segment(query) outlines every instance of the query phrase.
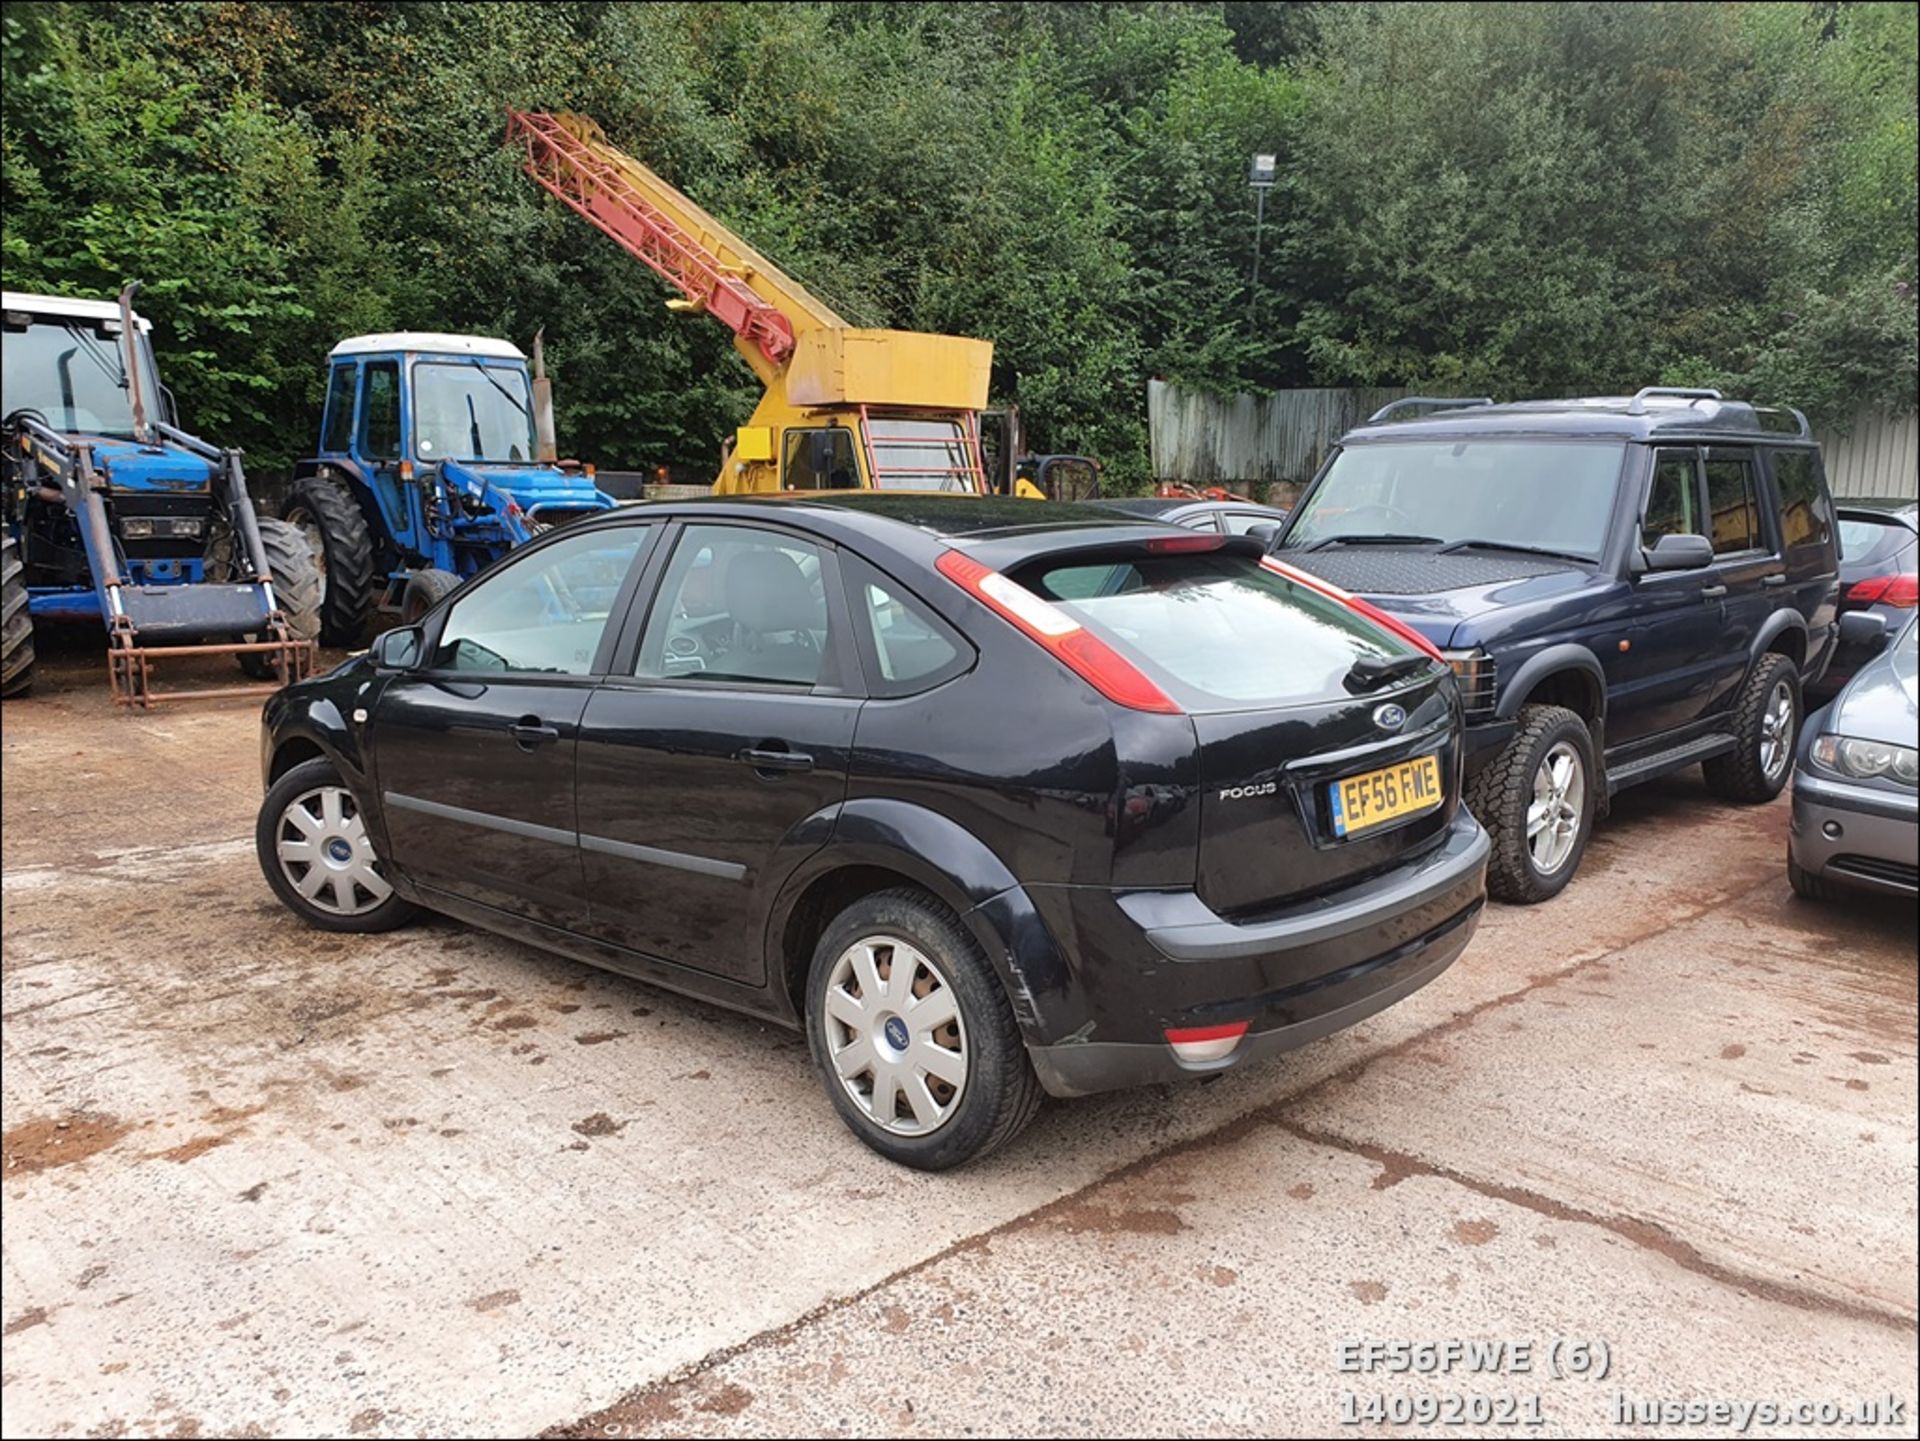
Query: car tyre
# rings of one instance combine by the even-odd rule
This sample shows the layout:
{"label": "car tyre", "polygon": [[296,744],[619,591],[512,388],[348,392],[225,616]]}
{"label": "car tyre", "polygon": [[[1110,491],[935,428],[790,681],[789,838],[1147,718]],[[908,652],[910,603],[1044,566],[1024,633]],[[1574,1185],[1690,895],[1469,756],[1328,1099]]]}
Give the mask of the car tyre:
{"label": "car tyre", "polygon": [[1779,795],[1790,774],[1804,708],[1798,669],[1788,657],[1771,653],[1760,658],[1742,686],[1731,713],[1737,748],[1702,764],[1708,788],[1721,799],[1742,804],[1767,803]]}
{"label": "car tyre", "polygon": [[1033,1119],[1043,1096],[1007,997],[983,950],[952,911],[919,889],[903,888],[874,893],[850,905],[829,925],[816,945],[807,986],[806,1027],[813,1060],[830,1100],[850,1129],[870,1148],[901,1165],[939,1172],[985,1156],[1010,1141]]}
{"label": "car tyre", "polygon": [[256,855],[269,886],[288,909],[313,927],[334,932],[371,933],[392,930],[415,918],[417,907],[399,896],[380,872],[380,859],[365,828],[358,802],[330,760],[316,758],[291,768],[268,788],[256,822]]}
{"label": "car tyre", "polygon": [[1844,899],[1847,893],[1846,889],[1823,876],[1806,871],[1789,855],[1787,868],[1789,883],[1794,893],[1803,899],[1819,902],[1836,902]]}
{"label": "car tyre", "polygon": [[1531,705],[1520,708],[1517,730],[1493,760],[1469,780],[1464,797],[1469,809],[1488,834],[1492,847],[1488,870],[1488,892],[1499,900],[1532,905],[1559,895],[1577,872],[1592,831],[1599,783],[1591,734],[1579,714],[1560,706]]}

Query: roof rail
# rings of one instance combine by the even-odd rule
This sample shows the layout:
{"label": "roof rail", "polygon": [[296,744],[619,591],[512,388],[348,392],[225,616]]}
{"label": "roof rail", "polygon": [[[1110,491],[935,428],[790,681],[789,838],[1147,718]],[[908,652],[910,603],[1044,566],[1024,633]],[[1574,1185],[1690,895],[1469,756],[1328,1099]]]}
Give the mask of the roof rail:
{"label": "roof rail", "polygon": [[1763,429],[1786,429],[1786,426],[1775,427],[1767,424],[1768,417],[1776,417],[1784,421],[1790,421],[1793,429],[1799,438],[1811,438],[1810,425],[1804,413],[1797,408],[1789,407],[1755,406],[1753,410]]}
{"label": "roof rail", "polygon": [[1640,389],[1633,395],[1627,413],[1634,415],[1646,414],[1646,402],[1648,398],[1658,396],[1694,400],[1703,399],[1717,401],[1724,399],[1720,391],[1709,388],[1691,388],[1656,386],[1648,386]]}
{"label": "roof rail", "polygon": [[1366,423],[1370,425],[1383,421],[1401,409],[1422,405],[1438,407],[1444,409],[1488,406],[1494,403],[1491,397],[1445,397],[1408,396],[1392,401],[1369,417]]}

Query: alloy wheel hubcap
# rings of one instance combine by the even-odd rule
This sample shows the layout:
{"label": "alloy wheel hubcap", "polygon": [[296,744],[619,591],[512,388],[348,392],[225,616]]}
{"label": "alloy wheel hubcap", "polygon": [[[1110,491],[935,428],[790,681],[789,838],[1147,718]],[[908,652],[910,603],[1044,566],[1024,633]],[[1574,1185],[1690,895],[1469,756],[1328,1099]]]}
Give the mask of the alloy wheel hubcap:
{"label": "alloy wheel hubcap", "polygon": [[1759,758],[1763,772],[1770,781],[1781,773],[1791,750],[1794,725],[1794,705],[1791,689],[1785,680],[1777,683],[1770,695],[1762,716]]}
{"label": "alloy wheel hubcap", "polygon": [[844,1089],[864,1115],[883,1130],[905,1137],[931,1134],[950,1119],[966,1088],[969,1054],[965,1027],[954,991],[943,974],[923,952],[899,937],[876,935],[856,941],[837,958],[829,978],[822,1019],[829,1060]]}
{"label": "alloy wheel hubcap", "polygon": [[373,910],[390,896],[392,888],[380,873],[378,859],[350,791],[338,786],[317,787],[294,798],[282,812],[276,838],[276,855],[284,877],[311,906],[334,915],[355,916]]}
{"label": "alloy wheel hubcap", "polygon": [[1527,813],[1527,844],[1536,871],[1543,876],[1553,875],[1566,865],[1576,847],[1584,815],[1585,773],[1577,750],[1568,741],[1559,741],[1544,756],[1534,776],[1532,800]]}

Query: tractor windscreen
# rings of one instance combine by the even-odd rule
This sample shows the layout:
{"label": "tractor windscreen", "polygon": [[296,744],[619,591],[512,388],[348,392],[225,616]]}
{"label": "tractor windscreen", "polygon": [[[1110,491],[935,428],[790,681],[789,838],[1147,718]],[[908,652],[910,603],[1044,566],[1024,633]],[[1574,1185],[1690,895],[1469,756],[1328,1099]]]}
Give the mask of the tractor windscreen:
{"label": "tractor windscreen", "polygon": [[[131,437],[134,427],[118,323],[30,316],[7,312],[4,331],[4,351],[0,358],[0,416],[23,410],[37,412],[53,430],[64,433]],[[140,346],[143,388],[149,399],[161,395],[145,345]]]}
{"label": "tractor windscreen", "polygon": [[418,457],[421,461],[530,462],[536,454],[531,402],[526,374],[522,367],[459,361],[417,363],[413,369],[413,405]]}

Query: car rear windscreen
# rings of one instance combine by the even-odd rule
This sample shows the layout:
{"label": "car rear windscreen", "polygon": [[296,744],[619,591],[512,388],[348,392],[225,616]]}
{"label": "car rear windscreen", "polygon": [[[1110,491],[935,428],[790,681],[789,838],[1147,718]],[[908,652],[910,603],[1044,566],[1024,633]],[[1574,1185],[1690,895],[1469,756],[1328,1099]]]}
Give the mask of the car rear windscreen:
{"label": "car rear windscreen", "polygon": [[1333,599],[1264,568],[1253,557],[1200,553],[1117,557],[1070,556],[1037,561],[1014,572],[1011,579],[1067,611],[1157,681],[1189,710],[1240,709],[1335,698],[1349,694],[1343,680],[1359,658],[1394,659],[1414,653],[1412,646]]}
{"label": "car rear windscreen", "polygon": [[1849,564],[1893,560],[1913,539],[1913,532],[1894,520],[1872,520],[1843,515],[1839,522],[1842,561]]}

